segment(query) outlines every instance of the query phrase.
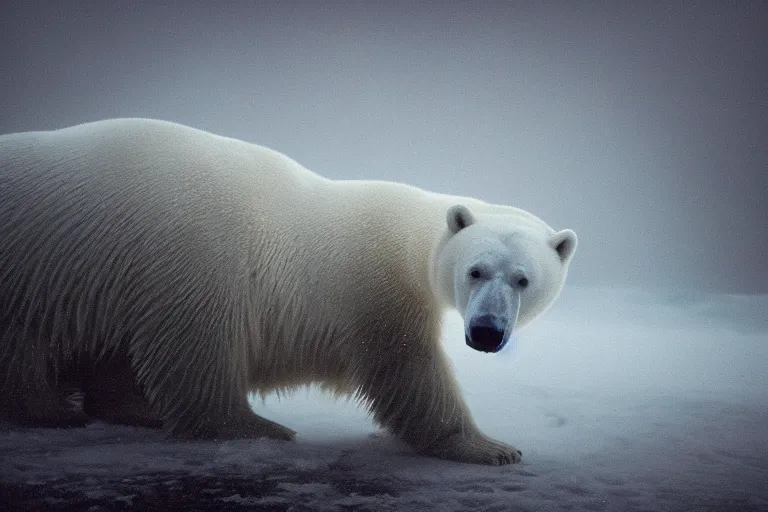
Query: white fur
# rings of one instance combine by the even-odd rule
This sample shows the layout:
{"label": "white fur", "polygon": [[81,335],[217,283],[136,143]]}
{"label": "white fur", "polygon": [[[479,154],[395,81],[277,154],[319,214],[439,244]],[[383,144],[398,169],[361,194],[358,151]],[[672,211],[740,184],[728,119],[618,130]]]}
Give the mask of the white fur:
{"label": "white fur", "polygon": [[[127,358],[141,390],[172,432],[193,437],[291,436],[287,429],[247,412],[247,393],[319,383],[340,393],[352,393],[369,405],[377,421],[424,453],[470,462],[503,463],[520,459],[517,450],[487,438],[477,430],[461,397],[439,343],[439,320],[443,307],[456,307],[454,268],[477,248],[478,237],[515,234],[517,251],[541,266],[537,271],[546,284],[526,314],[526,322],[546,307],[558,293],[568,267],[546,243],[556,233],[542,221],[520,209],[487,204],[474,199],[437,194],[393,182],[328,180],[270,149],[167,122],[137,119],[117,119],[86,124],[55,131],[12,134],[0,138],[0,370],[9,377],[0,391],[23,405],[24,388],[49,393],[59,368],[79,352],[97,359],[120,353]],[[469,207],[479,226],[464,244],[447,229],[446,212],[456,203]]]}

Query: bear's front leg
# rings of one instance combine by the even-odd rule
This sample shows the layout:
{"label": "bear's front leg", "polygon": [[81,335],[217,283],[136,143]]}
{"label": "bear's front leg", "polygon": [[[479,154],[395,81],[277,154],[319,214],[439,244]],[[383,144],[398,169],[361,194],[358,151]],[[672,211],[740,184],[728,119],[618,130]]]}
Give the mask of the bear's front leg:
{"label": "bear's front leg", "polygon": [[489,438],[477,428],[461,395],[448,361],[439,344],[435,343],[428,345],[409,346],[400,342],[397,348],[381,355],[381,360],[362,387],[367,396],[376,421],[414,448],[417,452],[453,461],[493,465],[502,465],[520,462],[521,451],[508,444]]}

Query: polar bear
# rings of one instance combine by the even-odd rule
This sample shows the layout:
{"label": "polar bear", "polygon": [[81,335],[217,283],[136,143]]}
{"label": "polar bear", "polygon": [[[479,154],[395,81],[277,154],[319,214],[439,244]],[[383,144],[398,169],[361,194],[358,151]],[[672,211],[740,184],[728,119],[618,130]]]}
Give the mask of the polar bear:
{"label": "polar bear", "polygon": [[[21,425],[80,426],[90,417],[143,425],[155,416],[171,434],[185,438],[293,438],[294,431],[252,413],[247,395],[313,384],[356,397],[369,408],[376,422],[421,453],[461,462],[504,464],[520,460],[520,450],[485,436],[474,423],[441,346],[440,317],[445,308],[455,308],[464,316],[466,345],[486,353],[500,350],[513,332],[545,310],[562,288],[578,240],[572,230],[555,231],[530,213],[469,198],[431,193],[405,184],[376,181],[336,181],[324,178],[274,150],[169,122],[143,119],[110,119],[47,132],[27,132],[0,136],[0,374],[0,415]],[[74,367],[92,379],[83,413],[63,407],[55,388]]]}

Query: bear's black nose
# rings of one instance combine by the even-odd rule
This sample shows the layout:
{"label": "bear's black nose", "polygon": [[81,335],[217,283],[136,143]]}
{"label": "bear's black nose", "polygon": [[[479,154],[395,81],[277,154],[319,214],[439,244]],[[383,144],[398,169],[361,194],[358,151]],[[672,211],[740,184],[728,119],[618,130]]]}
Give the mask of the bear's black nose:
{"label": "bear's black nose", "polygon": [[466,343],[473,349],[484,352],[497,352],[503,343],[505,326],[505,322],[496,316],[486,315],[471,319],[469,333],[466,337]]}

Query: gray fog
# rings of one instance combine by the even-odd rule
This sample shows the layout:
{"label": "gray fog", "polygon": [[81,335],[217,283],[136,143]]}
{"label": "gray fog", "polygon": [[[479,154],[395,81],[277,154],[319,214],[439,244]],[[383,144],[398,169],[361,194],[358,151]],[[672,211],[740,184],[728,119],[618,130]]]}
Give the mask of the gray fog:
{"label": "gray fog", "polygon": [[165,119],[272,147],[329,178],[398,180],[439,192],[466,195],[528,209],[557,229],[573,228],[581,239],[568,282],[583,285],[687,289],[719,292],[768,293],[768,273],[763,268],[768,250],[768,2],[589,2],[542,6],[535,3],[447,2],[416,8],[410,3],[340,3],[231,2],[217,7],[213,1],[172,6],[106,1],[45,3],[4,2],[0,8],[0,132],[49,129],[110,117],[139,116]]}

